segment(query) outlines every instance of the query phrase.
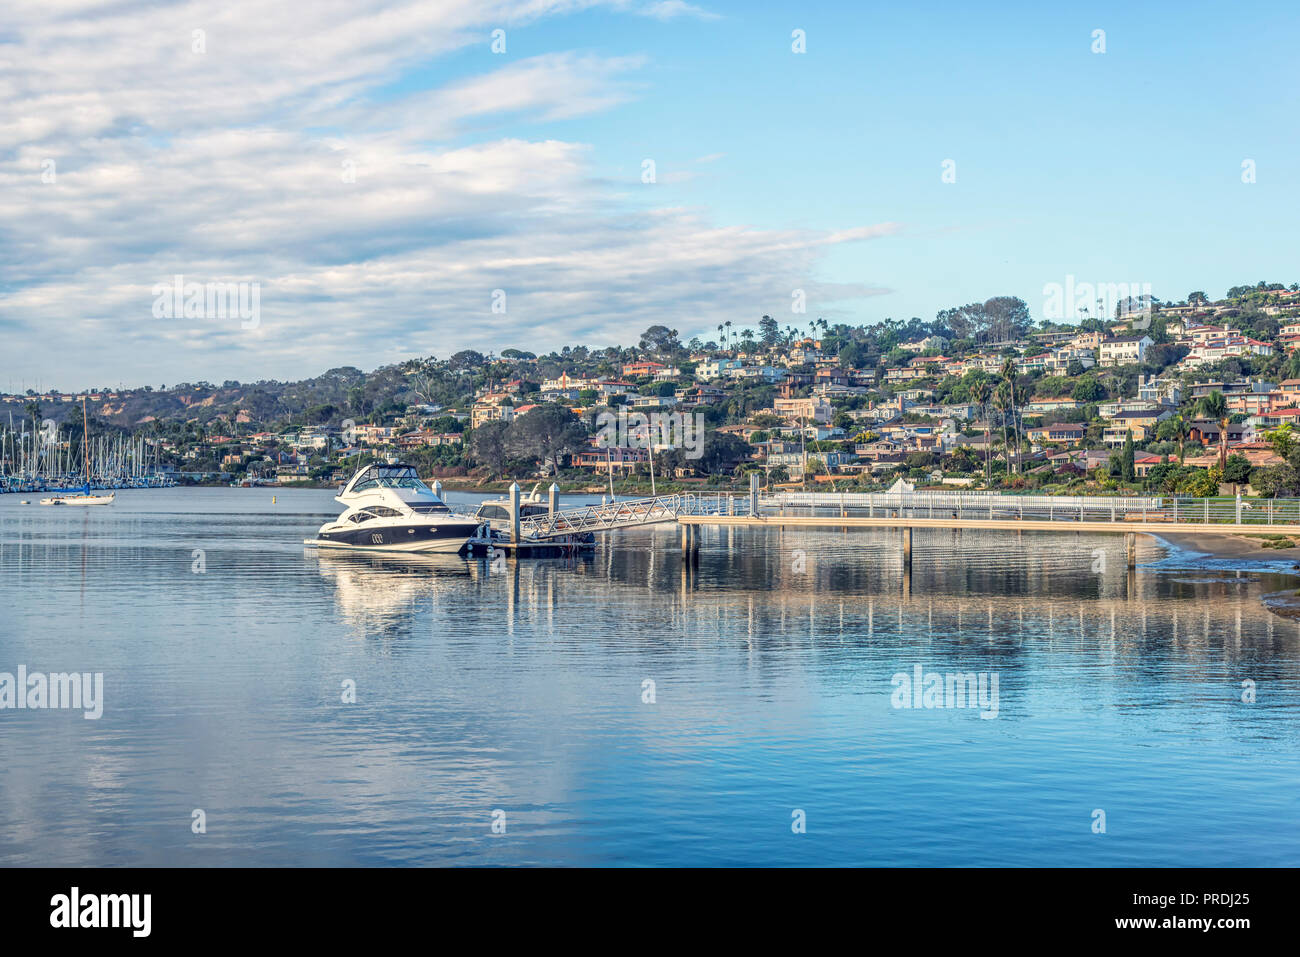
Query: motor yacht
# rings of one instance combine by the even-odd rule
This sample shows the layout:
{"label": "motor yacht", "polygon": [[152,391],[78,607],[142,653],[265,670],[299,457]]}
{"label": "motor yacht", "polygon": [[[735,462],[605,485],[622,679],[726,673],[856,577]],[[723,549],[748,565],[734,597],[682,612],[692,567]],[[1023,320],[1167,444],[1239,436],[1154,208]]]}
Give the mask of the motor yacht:
{"label": "motor yacht", "polygon": [[445,503],[419,479],[414,467],[399,463],[362,466],[335,499],[346,508],[338,518],[323,525],[314,539],[305,540],[305,544],[318,547],[406,553],[429,552],[455,553],[461,551],[482,523],[477,519],[454,515]]}

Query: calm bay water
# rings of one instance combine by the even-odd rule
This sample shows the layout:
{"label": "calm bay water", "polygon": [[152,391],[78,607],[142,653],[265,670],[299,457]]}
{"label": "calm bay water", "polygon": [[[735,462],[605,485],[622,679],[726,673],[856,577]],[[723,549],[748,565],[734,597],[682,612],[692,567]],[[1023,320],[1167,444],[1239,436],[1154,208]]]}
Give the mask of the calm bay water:
{"label": "calm bay water", "polygon": [[[912,575],[904,576],[897,532],[705,530],[697,568],[686,567],[670,527],[622,533],[588,559],[527,561],[493,572],[484,561],[314,553],[300,543],[340,509],[327,491],[182,489],[119,492],[115,505],[96,509],[44,508],[0,495],[0,670],[104,672],[104,716],[93,722],[77,711],[0,710],[0,865],[763,864],[922,865],[1297,865],[1300,853],[1300,626],[1264,609],[1260,596],[1300,586],[1290,575],[1186,568],[1149,540],[1139,540],[1139,570],[1127,573],[1120,537],[917,530]],[[982,671],[998,677],[998,717],[981,720],[978,709],[893,708],[893,675]],[[193,810],[205,811],[207,833],[192,833]],[[796,808],[806,815],[806,834],[791,833]],[[1241,701],[1245,679],[1256,682],[1256,703]],[[356,703],[341,701],[343,681],[355,681]],[[1106,834],[1092,833],[1096,809],[1106,812]],[[504,811],[505,834],[491,832],[495,810]]]}

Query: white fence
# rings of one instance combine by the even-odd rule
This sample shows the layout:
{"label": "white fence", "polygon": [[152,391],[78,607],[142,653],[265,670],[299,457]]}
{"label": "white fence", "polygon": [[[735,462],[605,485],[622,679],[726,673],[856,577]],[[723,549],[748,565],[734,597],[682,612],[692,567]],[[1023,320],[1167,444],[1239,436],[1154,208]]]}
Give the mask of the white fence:
{"label": "white fence", "polygon": [[[986,521],[1015,519],[1033,521],[1198,524],[1300,527],[1300,499],[1199,499],[1152,496],[1056,496],[963,492],[879,493],[786,493],[759,496],[756,513],[761,516],[849,517]],[[684,493],[574,508],[521,519],[520,530],[526,541],[676,521],[679,516],[750,516],[752,503],[746,494]]]}
{"label": "white fence", "polygon": [[1239,525],[1300,525],[1300,499],[1261,499],[1189,498],[1162,496],[1073,496],[1011,495],[972,492],[866,493],[831,493],[784,493],[761,498],[759,514],[886,518],[946,518],[976,520],[1032,519],[1065,522],[1143,522]]}

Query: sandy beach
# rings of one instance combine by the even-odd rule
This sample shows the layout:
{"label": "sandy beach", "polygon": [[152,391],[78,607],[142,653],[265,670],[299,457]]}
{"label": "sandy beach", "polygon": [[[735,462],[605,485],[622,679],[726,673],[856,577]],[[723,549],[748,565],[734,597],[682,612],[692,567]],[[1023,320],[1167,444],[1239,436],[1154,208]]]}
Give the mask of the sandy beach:
{"label": "sandy beach", "polygon": [[1272,562],[1292,561],[1300,563],[1300,547],[1292,549],[1263,548],[1264,539],[1231,534],[1191,533],[1162,533],[1153,537],[1188,551],[1200,553],[1214,559],[1227,560],[1264,560]]}

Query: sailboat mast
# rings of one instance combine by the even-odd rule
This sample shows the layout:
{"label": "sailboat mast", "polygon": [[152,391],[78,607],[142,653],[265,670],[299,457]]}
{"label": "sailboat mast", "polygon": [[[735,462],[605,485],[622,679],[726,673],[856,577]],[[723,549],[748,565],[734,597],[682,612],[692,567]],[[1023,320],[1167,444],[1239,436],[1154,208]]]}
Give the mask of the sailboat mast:
{"label": "sailboat mast", "polygon": [[90,480],[90,464],[88,440],[88,427],[86,407],[86,399],[84,395],[82,398],[83,410],[83,464],[87,486],[89,486]]}

